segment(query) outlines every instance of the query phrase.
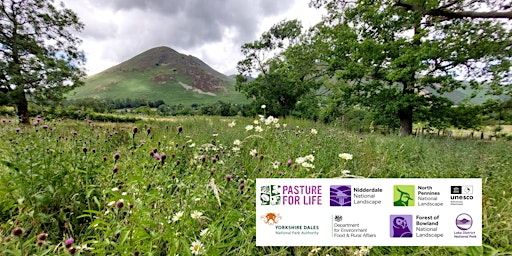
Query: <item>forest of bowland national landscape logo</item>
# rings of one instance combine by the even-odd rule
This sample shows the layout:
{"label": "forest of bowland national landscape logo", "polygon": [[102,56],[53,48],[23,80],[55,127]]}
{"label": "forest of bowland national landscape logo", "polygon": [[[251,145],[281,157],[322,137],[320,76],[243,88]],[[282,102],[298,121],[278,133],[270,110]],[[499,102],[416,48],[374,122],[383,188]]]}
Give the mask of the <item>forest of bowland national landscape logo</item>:
{"label": "forest of bowland national landscape logo", "polygon": [[322,205],[322,185],[266,185],[259,188],[261,189],[260,196],[260,202],[262,206],[287,205]]}

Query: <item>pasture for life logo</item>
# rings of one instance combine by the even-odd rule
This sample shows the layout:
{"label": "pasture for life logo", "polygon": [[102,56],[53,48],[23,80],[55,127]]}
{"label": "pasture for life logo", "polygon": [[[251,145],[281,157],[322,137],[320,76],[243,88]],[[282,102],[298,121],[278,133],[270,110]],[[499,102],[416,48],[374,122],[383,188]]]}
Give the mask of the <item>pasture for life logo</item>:
{"label": "pasture for life logo", "polygon": [[260,197],[261,205],[305,205],[322,205],[322,185],[267,185],[261,187]]}
{"label": "pasture for life logo", "polygon": [[279,185],[269,185],[267,186],[261,186],[261,193],[260,195],[261,205],[279,205],[281,202],[281,192],[280,194],[281,186]]}
{"label": "pasture for life logo", "polygon": [[394,206],[414,206],[414,199],[412,196],[416,195],[415,194],[415,186],[413,185],[394,185]]}

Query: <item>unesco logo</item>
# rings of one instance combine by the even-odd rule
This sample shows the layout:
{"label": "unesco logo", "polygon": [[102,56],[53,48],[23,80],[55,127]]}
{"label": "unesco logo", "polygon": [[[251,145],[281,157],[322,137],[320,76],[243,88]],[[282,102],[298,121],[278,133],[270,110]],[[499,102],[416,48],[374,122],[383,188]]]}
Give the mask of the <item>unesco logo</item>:
{"label": "unesco logo", "polygon": [[455,200],[472,200],[473,198],[473,186],[471,185],[465,185],[463,186],[451,186],[451,195],[450,199]]}

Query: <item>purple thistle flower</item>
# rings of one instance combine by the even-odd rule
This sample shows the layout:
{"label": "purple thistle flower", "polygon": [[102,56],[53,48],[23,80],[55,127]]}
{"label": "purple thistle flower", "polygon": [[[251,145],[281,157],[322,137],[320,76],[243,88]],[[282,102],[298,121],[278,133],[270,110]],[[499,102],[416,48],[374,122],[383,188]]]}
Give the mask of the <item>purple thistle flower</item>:
{"label": "purple thistle flower", "polygon": [[18,127],[16,128],[15,129],[16,132],[20,132],[21,129]]}
{"label": "purple thistle flower", "polygon": [[232,174],[226,174],[226,177],[227,181],[230,181],[232,178],[233,177]]}
{"label": "purple thistle flower", "polygon": [[154,153],[154,155],[153,155],[155,159],[159,160],[161,158],[159,154],[158,153]]}
{"label": "purple thistle flower", "polygon": [[41,126],[43,129],[48,129],[49,126],[45,124]]}
{"label": "purple thistle flower", "polygon": [[69,239],[65,240],[65,246],[68,248],[73,244],[74,240],[73,238],[67,238]]}
{"label": "purple thistle flower", "polygon": [[72,129],[71,134],[76,135],[79,133],[75,130],[73,130]]}

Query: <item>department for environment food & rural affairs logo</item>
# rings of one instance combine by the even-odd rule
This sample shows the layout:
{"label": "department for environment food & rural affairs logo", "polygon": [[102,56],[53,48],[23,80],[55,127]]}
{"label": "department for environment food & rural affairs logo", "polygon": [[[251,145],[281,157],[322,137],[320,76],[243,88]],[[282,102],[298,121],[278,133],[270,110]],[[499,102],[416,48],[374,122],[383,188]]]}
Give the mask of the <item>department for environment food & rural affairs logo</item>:
{"label": "department for environment food & rural affairs logo", "polygon": [[280,191],[281,187],[280,185],[268,185],[266,186],[261,186],[260,198],[261,204],[262,205],[279,205],[281,202],[281,195]]}
{"label": "department for environment food & rural affairs logo", "polygon": [[267,213],[261,216],[260,217],[260,218],[265,224],[270,225],[274,225],[278,223],[282,218],[282,216],[278,213]]}
{"label": "department for environment food & rural affairs logo", "polygon": [[413,226],[412,215],[390,215],[390,237],[397,237],[401,238],[406,237],[411,237],[413,236],[412,229],[413,231]]}
{"label": "department for environment food & rural affairs logo", "polygon": [[415,198],[411,197],[415,195],[415,186],[413,185],[394,185],[394,190],[393,188],[394,194],[394,206],[414,206],[414,199]]}
{"label": "department for environment food & rural affairs logo", "polygon": [[330,206],[351,206],[351,185],[331,185],[330,188]]}

